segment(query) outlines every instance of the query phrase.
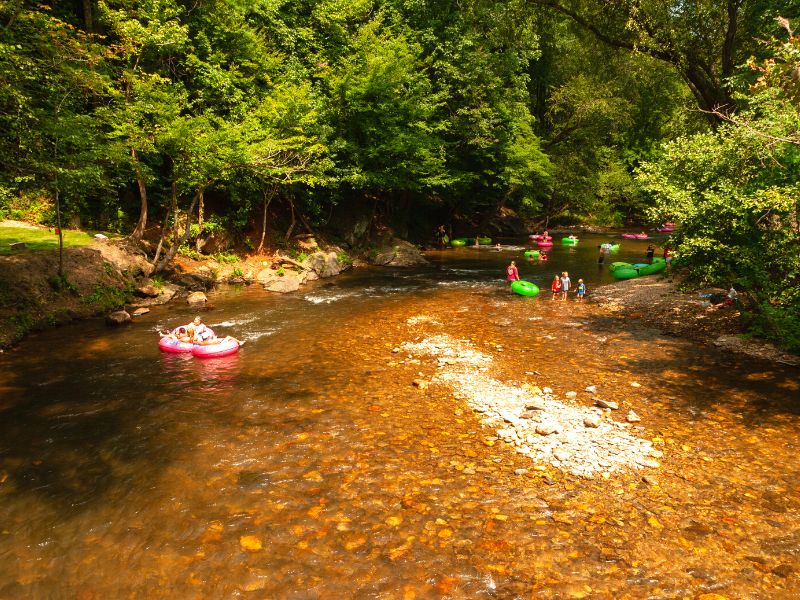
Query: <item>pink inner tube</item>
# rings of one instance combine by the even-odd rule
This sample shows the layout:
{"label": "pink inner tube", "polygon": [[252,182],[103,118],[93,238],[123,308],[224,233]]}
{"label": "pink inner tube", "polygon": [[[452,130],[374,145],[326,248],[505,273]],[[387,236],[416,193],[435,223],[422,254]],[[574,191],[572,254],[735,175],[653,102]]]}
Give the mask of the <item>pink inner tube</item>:
{"label": "pink inner tube", "polygon": [[553,245],[552,241],[543,241],[541,240],[537,242],[537,246],[541,248],[548,248],[553,246]]}
{"label": "pink inner tube", "polygon": [[674,232],[674,228],[670,227],[664,227],[657,229],[658,232],[665,233],[670,233]]}
{"label": "pink inner tube", "polygon": [[535,241],[550,241],[552,240],[552,236],[544,236],[540,234],[531,234],[533,235],[529,235],[529,239]]}
{"label": "pink inner tube", "polygon": [[172,353],[188,353],[192,351],[193,347],[191,343],[182,342],[172,338],[164,337],[159,340],[159,347],[162,351]]}
{"label": "pink inner tube", "polygon": [[192,354],[197,357],[208,358],[228,356],[237,352],[239,348],[239,344],[233,340],[226,340],[215,344],[199,345],[194,345],[191,350]]}

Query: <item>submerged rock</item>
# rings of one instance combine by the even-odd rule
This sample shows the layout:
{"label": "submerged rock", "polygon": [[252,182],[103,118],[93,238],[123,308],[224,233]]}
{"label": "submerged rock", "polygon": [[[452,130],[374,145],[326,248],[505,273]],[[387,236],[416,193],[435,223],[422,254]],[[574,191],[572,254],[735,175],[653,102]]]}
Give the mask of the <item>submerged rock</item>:
{"label": "submerged rock", "polygon": [[187,303],[190,305],[196,305],[205,304],[208,300],[206,295],[202,292],[192,292],[187,298]]}
{"label": "submerged rock", "polygon": [[121,310],[123,311],[117,311],[110,313],[106,316],[106,323],[110,326],[118,326],[126,324],[131,322],[131,315],[127,311]]}

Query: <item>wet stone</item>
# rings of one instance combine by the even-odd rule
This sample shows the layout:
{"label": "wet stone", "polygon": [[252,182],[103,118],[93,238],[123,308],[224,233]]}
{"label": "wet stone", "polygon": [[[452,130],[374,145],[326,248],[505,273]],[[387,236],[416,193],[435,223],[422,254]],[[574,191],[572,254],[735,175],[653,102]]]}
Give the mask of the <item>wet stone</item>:
{"label": "wet stone", "polygon": [[594,399],[595,405],[599,407],[613,410],[617,410],[619,407],[618,403],[612,401],[608,401],[600,398],[595,397]]}

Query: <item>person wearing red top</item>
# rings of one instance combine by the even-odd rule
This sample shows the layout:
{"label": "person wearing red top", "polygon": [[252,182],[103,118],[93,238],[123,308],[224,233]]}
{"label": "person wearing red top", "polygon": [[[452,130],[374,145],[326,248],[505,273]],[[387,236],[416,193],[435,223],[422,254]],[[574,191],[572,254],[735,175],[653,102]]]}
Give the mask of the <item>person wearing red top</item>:
{"label": "person wearing red top", "polygon": [[514,261],[512,260],[509,265],[506,269],[507,275],[507,280],[510,282],[520,280],[519,273]]}
{"label": "person wearing red top", "polygon": [[552,299],[555,300],[558,295],[561,291],[561,280],[558,274],[556,274],[551,285],[551,289],[553,294]]}

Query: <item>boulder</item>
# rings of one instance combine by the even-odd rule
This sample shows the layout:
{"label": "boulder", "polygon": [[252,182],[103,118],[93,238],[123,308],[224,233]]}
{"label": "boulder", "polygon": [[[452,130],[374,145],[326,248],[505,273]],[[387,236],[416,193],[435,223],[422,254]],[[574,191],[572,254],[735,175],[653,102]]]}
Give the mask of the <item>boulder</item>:
{"label": "boulder", "polygon": [[412,244],[403,240],[393,239],[390,246],[383,246],[375,257],[371,259],[373,264],[381,266],[408,267],[429,263],[421,254],[418,248]]}
{"label": "boulder", "polygon": [[191,292],[187,298],[187,303],[190,305],[194,305],[205,304],[208,300],[206,295],[202,292]]}
{"label": "boulder", "polygon": [[130,314],[123,310],[121,311],[116,311],[109,313],[106,317],[106,323],[110,326],[118,326],[130,323],[132,319]]}
{"label": "boulder", "polygon": [[337,253],[332,251],[321,251],[313,254],[307,259],[306,263],[313,272],[320,278],[325,278],[335,276],[341,273],[344,269],[338,258]]}
{"label": "boulder", "polygon": [[212,288],[214,284],[213,274],[209,270],[204,271],[199,271],[191,273],[182,273],[172,277],[172,281],[177,284],[192,291],[206,291]]}
{"label": "boulder", "polygon": [[109,239],[106,235],[99,233],[94,235],[94,239],[101,241],[105,241]]}
{"label": "boulder", "polygon": [[297,291],[301,284],[301,279],[295,272],[286,272],[284,276],[272,280],[265,284],[265,288],[269,291],[279,293],[285,293]]}
{"label": "boulder", "polygon": [[145,307],[141,307],[134,309],[131,315],[135,317],[136,316],[140,316],[146,314],[150,312],[150,309]]}
{"label": "boulder", "polygon": [[151,283],[145,283],[137,288],[136,291],[137,294],[144,297],[154,298],[160,296],[161,292],[158,288]]}
{"label": "boulder", "polygon": [[10,250],[13,251],[19,251],[26,250],[27,246],[25,242],[16,242],[10,244]]}

